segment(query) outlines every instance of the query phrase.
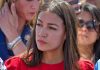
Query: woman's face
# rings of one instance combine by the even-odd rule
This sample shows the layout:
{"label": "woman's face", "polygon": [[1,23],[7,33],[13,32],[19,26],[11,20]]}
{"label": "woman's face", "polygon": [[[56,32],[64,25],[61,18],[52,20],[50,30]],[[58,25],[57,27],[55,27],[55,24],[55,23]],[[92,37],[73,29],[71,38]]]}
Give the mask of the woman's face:
{"label": "woman's face", "polygon": [[[93,45],[96,41],[98,37],[98,35],[95,29],[93,28],[89,28],[89,24],[91,27],[93,24],[91,26],[91,24],[93,21],[92,16],[90,15],[91,14],[85,11],[81,12],[78,16],[78,18],[80,22],[80,26],[78,28],[78,35],[77,33],[78,37],[78,44],[81,45]],[[98,26],[96,26],[97,31],[98,30]],[[85,22],[85,26],[84,24]]]}
{"label": "woman's face", "polygon": [[17,13],[20,18],[27,20],[31,20],[32,18],[38,10],[39,8],[40,0],[17,0],[15,1],[16,9]]}
{"label": "woman's face", "polygon": [[42,51],[50,51],[55,50],[53,51],[58,50],[62,50],[62,48],[65,38],[65,34],[66,36],[65,31],[65,27],[61,18],[55,14],[51,12],[45,11],[46,12],[41,12],[38,17],[36,27],[36,41],[38,49]]}

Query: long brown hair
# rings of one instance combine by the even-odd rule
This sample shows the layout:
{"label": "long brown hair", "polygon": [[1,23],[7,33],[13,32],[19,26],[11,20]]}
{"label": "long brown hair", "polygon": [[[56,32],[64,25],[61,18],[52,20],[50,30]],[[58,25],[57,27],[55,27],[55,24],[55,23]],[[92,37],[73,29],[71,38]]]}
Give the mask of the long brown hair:
{"label": "long brown hair", "polygon": [[[47,10],[56,14],[64,21],[65,28],[66,34],[66,39],[64,43],[63,49],[64,55],[64,70],[78,70],[77,64],[78,66],[77,62],[79,59],[79,54],[77,48],[77,37],[76,33],[77,34],[76,30],[77,24],[76,16],[73,9],[71,7],[67,2],[58,0],[56,0],[52,1],[49,5],[42,5],[36,17],[36,19],[34,27],[33,34],[31,40],[30,45],[29,47],[33,48],[32,51],[32,53],[31,54],[29,53],[27,55],[24,59],[25,63],[31,66],[35,66],[40,64],[43,56],[43,52],[39,50],[38,50],[35,38],[36,37],[35,30],[36,25],[37,21],[38,14],[42,11],[47,11]],[[31,56],[31,60],[30,61],[30,56]],[[29,52],[29,50],[27,51]]]}

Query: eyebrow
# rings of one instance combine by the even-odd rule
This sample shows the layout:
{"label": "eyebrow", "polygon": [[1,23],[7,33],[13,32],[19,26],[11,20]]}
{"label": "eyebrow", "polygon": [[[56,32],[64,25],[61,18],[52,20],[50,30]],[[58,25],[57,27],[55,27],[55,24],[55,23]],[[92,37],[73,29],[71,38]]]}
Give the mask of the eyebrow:
{"label": "eyebrow", "polygon": [[59,27],[57,24],[52,23],[48,23],[48,25]]}
{"label": "eyebrow", "polygon": [[[48,25],[53,25],[59,27],[57,24],[53,23],[48,23]],[[44,22],[40,19],[37,20],[42,23]]]}

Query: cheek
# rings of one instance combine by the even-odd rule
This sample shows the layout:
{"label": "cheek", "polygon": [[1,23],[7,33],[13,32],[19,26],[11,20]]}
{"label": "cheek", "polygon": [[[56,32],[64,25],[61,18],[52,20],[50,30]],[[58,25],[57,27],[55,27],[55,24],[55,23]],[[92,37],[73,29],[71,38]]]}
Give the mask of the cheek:
{"label": "cheek", "polygon": [[51,37],[49,37],[50,42],[51,40],[52,45],[57,45],[55,46],[62,44],[63,44],[63,43],[65,39],[64,40],[65,36],[64,34],[59,34],[61,33],[57,34],[59,33],[53,33],[55,34],[51,35]]}
{"label": "cheek", "polygon": [[81,32],[78,28],[77,33],[77,39],[81,33]]}
{"label": "cheek", "polygon": [[25,10],[25,6],[27,8],[23,3],[18,3],[20,2],[16,3],[16,10],[18,15],[20,16],[24,15]]}
{"label": "cheek", "polygon": [[96,41],[98,37],[97,33],[91,34],[91,37],[90,38],[94,40],[95,41]]}

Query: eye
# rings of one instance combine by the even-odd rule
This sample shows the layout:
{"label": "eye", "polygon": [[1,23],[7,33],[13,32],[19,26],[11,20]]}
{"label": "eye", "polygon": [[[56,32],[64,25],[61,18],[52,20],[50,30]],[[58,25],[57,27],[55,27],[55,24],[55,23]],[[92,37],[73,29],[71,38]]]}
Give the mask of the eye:
{"label": "eye", "polygon": [[37,23],[36,26],[42,27],[42,24],[41,23]]}
{"label": "eye", "polygon": [[93,24],[89,23],[86,24],[88,25],[86,25],[89,30],[95,29],[94,28]]}
{"label": "eye", "polygon": [[49,29],[56,30],[58,29],[55,27],[49,26]]}

